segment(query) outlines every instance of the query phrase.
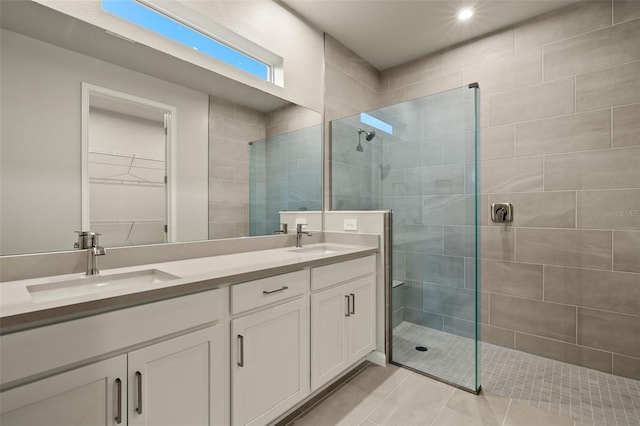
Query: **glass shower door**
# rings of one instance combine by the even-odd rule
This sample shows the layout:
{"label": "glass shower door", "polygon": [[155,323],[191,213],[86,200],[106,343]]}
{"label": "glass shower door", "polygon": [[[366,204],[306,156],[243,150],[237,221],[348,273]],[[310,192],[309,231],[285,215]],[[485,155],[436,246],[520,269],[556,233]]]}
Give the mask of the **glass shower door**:
{"label": "glass shower door", "polygon": [[[337,209],[391,209],[393,213],[392,248],[392,272],[390,314],[390,358],[392,362],[474,392],[479,390],[478,342],[479,338],[479,297],[477,262],[478,231],[477,222],[477,87],[467,86],[338,120],[332,122],[332,208]],[[380,122],[386,125],[377,127],[371,124]],[[373,130],[375,136],[367,139]]]}

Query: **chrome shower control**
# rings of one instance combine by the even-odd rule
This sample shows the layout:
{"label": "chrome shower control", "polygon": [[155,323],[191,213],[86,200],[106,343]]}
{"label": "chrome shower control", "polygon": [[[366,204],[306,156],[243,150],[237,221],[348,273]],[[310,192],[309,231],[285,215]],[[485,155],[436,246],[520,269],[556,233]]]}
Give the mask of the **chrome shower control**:
{"label": "chrome shower control", "polygon": [[508,223],[513,221],[513,208],[512,204],[508,203],[492,203],[491,206],[491,218],[492,222],[497,223]]}

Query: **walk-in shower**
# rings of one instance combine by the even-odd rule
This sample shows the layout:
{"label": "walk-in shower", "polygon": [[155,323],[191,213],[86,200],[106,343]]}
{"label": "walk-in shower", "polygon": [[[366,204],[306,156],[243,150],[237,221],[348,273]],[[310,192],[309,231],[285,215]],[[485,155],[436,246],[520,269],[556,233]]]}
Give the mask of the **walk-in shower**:
{"label": "walk-in shower", "polygon": [[[384,128],[364,130],[360,114],[331,122],[331,189],[333,210],[391,209],[393,218],[391,237],[392,257],[392,280],[388,283],[391,300],[389,306],[390,362],[398,364],[474,392],[480,389],[478,357],[479,317],[477,197],[477,117],[478,85],[471,85],[367,112],[371,116],[385,124]],[[355,133],[359,136],[355,150],[354,143]]]}

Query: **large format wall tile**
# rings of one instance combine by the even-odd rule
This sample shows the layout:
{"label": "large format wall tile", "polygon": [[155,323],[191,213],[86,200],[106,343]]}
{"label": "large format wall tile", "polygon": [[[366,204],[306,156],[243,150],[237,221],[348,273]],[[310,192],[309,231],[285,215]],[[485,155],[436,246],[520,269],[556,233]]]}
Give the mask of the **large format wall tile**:
{"label": "large format wall tile", "polygon": [[444,71],[447,73],[460,70],[469,66],[487,62],[515,53],[515,31],[510,29],[465,44],[452,49],[445,50],[444,57]]}
{"label": "large format wall tile", "polygon": [[333,83],[331,84],[327,84],[325,89],[327,94],[335,97],[344,103],[361,111],[362,87],[361,82],[338,68],[330,64],[326,64],[325,69],[325,78]]}
{"label": "large format wall tile", "polygon": [[558,117],[530,122],[516,124],[515,137],[515,156],[525,156],[609,148],[611,144],[611,115],[610,110],[602,110],[594,112]]}
{"label": "large format wall tile", "polygon": [[578,228],[603,229],[617,229],[640,230],[640,189],[631,189],[627,190],[578,191],[577,214]]}
{"label": "large format wall tile", "polygon": [[495,159],[510,158],[514,157],[514,140],[515,126],[512,124],[509,125],[499,126],[485,128],[481,130],[480,139],[481,142],[480,153],[482,160],[490,160]]}
{"label": "large format wall tile", "polygon": [[438,77],[408,86],[405,89],[405,101],[407,101],[442,92],[443,91],[458,88],[464,85],[463,75],[462,71],[455,71],[457,72],[448,73],[440,77]]}
{"label": "large format wall tile", "polygon": [[614,147],[635,146],[640,146],[640,116],[640,103],[638,104],[615,108],[613,110],[613,133],[612,138]]}
{"label": "large format wall tile", "polygon": [[614,270],[619,271],[635,272],[640,273],[640,232],[634,231],[614,231],[613,236],[614,241],[613,256],[614,260],[613,265]]}
{"label": "large format wall tile", "polygon": [[576,335],[576,307],[540,301],[496,294],[491,294],[490,313],[490,325],[565,341],[575,343]]}
{"label": "large format wall tile", "polygon": [[640,358],[636,358],[628,357],[623,355],[613,354],[613,374],[631,378],[633,379],[640,380]]}
{"label": "large format wall tile", "polygon": [[443,330],[443,316],[438,314],[433,314],[423,311],[420,309],[407,308],[405,307],[403,312],[404,320],[412,323],[439,330]]}
{"label": "large format wall tile", "polygon": [[581,34],[611,25],[611,4],[607,1],[588,1],[572,7],[556,10],[529,21],[516,27],[516,51],[521,51]]}
{"label": "large format wall tile", "polygon": [[618,23],[633,19],[640,18],[640,3],[636,0],[614,0],[613,3],[614,19],[614,23]]}
{"label": "large format wall tile", "polygon": [[640,44],[637,39],[637,34],[640,29],[640,19],[626,23],[609,27],[548,45],[544,46],[544,79],[549,80],[589,72],[640,60]]}
{"label": "large format wall tile", "polygon": [[435,284],[464,288],[464,257],[429,255],[409,252],[405,254],[405,267],[407,279],[418,282],[427,282]]}
{"label": "large format wall tile", "polygon": [[470,321],[475,321],[475,292],[471,290],[446,286],[434,285],[425,283],[423,287],[423,310],[427,312]]}
{"label": "large format wall tile", "polygon": [[520,228],[516,229],[516,247],[517,261],[522,262],[553,265],[581,267],[599,269],[611,269],[612,262],[611,231],[605,231],[547,229]]}
{"label": "large format wall tile", "polygon": [[[489,194],[488,199],[488,204],[506,202],[513,204],[514,219],[510,226],[519,227],[575,228],[576,200],[576,193],[572,191],[570,192],[543,192],[521,193]],[[489,223],[493,226],[504,226],[503,224],[495,223]]]}
{"label": "large format wall tile", "polygon": [[544,169],[544,187],[545,191],[564,190],[614,189],[631,188],[637,188],[640,184],[640,147],[625,148],[590,151],[566,154],[560,154],[545,156]]}
{"label": "large format wall tile", "polygon": [[516,335],[516,345],[515,349],[549,358],[582,366],[589,368],[611,373],[612,369],[612,355],[611,353],[545,338],[517,332]]}
{"label": "large format wall tile", "polygon": [[470,339],[474,339],[476,334],[476,327],[475,322],[447,316],[444,316],[443,331],[457,336],[461,336],[466,337]]}
{"label": "large format wall tile", "polygon": [[528,157],[522,158],[484,161],[481,164],[480,179],[481,193],[489,193],[522,192],[538,191],[542,191],[543,187],[543,157]]}
{"label": "large format wall tile", "polygon": [[542,299],[543,291],[543,266],[539,265],[500,261],[488,260],[482,260],[481,263],[482,290],[488,292],[535,299]]}
{"label": "large format wall tile", "polygon": [[636,314],[640,313],[640,274],[559,267],[544,265],[544,300],[565,304],[616,312],[621,313]]}
{"label": "large format wall tile", "polygon": [[578,340],[578,344],[586,346],[605,350],[638,358],[640,358],[640,318],[639,316],[621,314],[583,308],[578,308],[578,329],[577,334]]}
{"label": "large format wall tile", "polygon": [[489,114],[489,121],[491,126],[539,119],[573,113],[575,106],[574,98],[575,94],[574,83],[574,77],[541,83],[519,88],[506,92],[490,95]]}
{"label": "large format wall tile", "polygon": [[465,177],[464,164],[458,164],[456,165],[432,166],[427,166],[419,168],[409,169],[406,170],[407,184],[406,189],[407,195],[425,195],[448,194],[465,194]]}
{"label": "large format wall tile", "polygon": [[485,342],[509,348],[515,348],[515,333],[513,330],[509,330],[482,324],[481,329],[481,340]]}
{"label": "large format wall tile", "polygon": [[473,225],[475,222],[475,195],[469,195],[453,194],[451,195],[443,195],[423,196],[423,223],[429,225]]}
{"label": "large format wall tile", "polygon": [[632,104],[640,103],[640,61],[576,76],[576,111],[587,111]]}
{"label": "large format wall tile", "polygon": [[386,71],[382,72],[383,90],[391,90],[404,87],[443,75],[443,56],[442,51],[434,54],[403,64]]}
{"label": "large format wall tile", "polygon": [[470,82],[478,82],[482,91],[483,95],[512,89],[532,84],[541,82],[542,78],[542,58],[541,49],[533,49],[521,54],[507,56],[480,66],[465,69],[464,73],[465,81]]}
{"label": "large format wall tile", "polygon": [[[480,228],[480,256],[487,259],[508,260],[514,260],[514,243],[515,233],[513,228],[505,227],[486,227],[484,226]],[[445,226],[444,231],[444,251],[445,255],[459,256],[471,258],[475,256],[475,229],[471,226]]]}
{"label": "large format wall tile", "polygon": [[438,226],[405,224],[395,224],[393,231],[394,235],[393,242],[393,250],[400,252],[410,252],[428,254],[443,254],[443,230],[442,226]]}

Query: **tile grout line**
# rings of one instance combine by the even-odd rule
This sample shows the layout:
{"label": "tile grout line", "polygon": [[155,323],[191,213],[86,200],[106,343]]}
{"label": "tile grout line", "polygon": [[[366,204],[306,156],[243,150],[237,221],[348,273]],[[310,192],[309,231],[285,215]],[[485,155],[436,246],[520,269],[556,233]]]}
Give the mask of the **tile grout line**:
{"label": "tile grout line", "polygon": [[432,426],[433,426],[435,422],[446,407],[446,406],[453,396],[456,391],[454,388],[451,393],[449,397],[445,403],[442,406],[430,424]]}
{"label": "tile grout line", "polygon": [[[383,398],[382,399],[379,404],[374,407],[365,417],[362,422],[367,421],[377,425],[377,423],[376,423],[369,419],[369,418],[377,409],[381,407],[384,403],[409,377],[408,373],[407,376],[403,379]],[[370,393],[367,394],[370,395]]]}
{"label": "tile grout line", "polygon": [[507,419],[509,415],[511,407],[513,400],[513,398],[509,398],[509,403],[506,411],[505,416],[501,425],[502,426],[506,426]]}

